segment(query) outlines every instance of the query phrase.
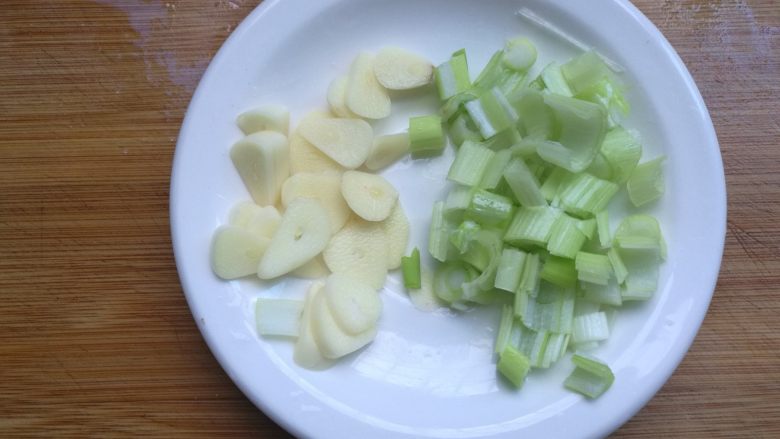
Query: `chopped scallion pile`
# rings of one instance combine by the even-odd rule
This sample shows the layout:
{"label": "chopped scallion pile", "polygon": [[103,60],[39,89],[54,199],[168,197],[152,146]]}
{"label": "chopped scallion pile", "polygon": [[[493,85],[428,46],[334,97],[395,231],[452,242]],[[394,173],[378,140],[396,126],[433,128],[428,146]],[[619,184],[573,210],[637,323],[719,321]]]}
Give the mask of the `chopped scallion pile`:
{"label": "chopped scallion pile", "polygon": [[[410,120],[411,151],[415,157],[439,152],[444,138],[441,126],[458,149],[447,178],[455,184],[445,199],[434,204],[430,226],[428,251],[438,263],[434,273],[433,289],[436,296],[458,311],[480,304],[502,304],[495,346],[498,371],[519,388],[533,368],[549,368],[570,351],[592,350],[609,337],[614,316],[624,301],[650,299],[657,287],[659,266],[666,257],[666,244],[656,219],[646,214],[617,218],[617,229],[611,228],[609,206],[623,188],[634,206],[642,206],[661,197],[664,190],[662,166],[664,156],[639,164],[643,150],[638,133],[620,125],[628,110],[622,82],[599,54],[590,49],[570,60],[553,62],[531,74],[538,55],[535,47],[527,38],[514,38],[494,54],[472,83],[465,51],[461,49],[436,68],[435,79],[442,105],[438,115]],[[611,387],[615,376],[606,364],[575,353],[572,358],[576,368],[564,383],[566,388],[594,399]],[[402,262],[405,285],[419,285],[419,254],[416,250]]]}

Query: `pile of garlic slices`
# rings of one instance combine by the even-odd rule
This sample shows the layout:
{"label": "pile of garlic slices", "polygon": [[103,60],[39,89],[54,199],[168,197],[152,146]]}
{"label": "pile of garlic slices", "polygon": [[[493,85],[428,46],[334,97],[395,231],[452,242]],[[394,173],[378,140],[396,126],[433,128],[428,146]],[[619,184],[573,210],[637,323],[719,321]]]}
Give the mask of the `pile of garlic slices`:
{"label": "pile of garlic slices", "polygon": [[367,121],[389,117],[391,104],[388,90],[406,90],[426,85],[432,81],[433,67],[427,60],[399,48],[384,48],[376,54],[360,53],[350,66],[349,74],[334,80],[326,91],[330,112],[313,112],[306,115],[288,136],[290,115],[286,108],[274,105],[264,106],[241,114],[236,122],[246,136],[232,146],[230,157],[254,201],[238,203],[230,212],[228,224],[216,230],[212,241],[211,258],[213,272],[224,280],[256,275],[261,279],[273,279],[287,275],[315,279],[304,300],[278,299],[258,299],[256,307],[258,331],[261,335],[290,336],[296,339],[294,359],[300,366],[314,369],[326,367],[335,359],[360,349],[374,339],[382,307],[378,292],[383,287],[388,271],[399,268],[408,243],[409,224],[394,187],[380,175],[372,173],[393,163],[409,152],[409,133],[375,136],[372,127]]}

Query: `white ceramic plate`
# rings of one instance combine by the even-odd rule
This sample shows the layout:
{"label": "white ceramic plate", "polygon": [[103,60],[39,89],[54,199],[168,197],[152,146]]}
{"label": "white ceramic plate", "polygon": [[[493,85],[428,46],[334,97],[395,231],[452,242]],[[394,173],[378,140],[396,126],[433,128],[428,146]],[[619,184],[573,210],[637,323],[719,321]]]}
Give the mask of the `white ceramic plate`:
{"label": "white ceramic plate", "polygon": [[[176,150],[171,191],[171,221],[177,267],[191,310],[212,351],[232,379],[257,406],[296,436],[333,438],[440,437],[600,437],[614,430],[640,409],[667,380],[690,346],[708,307],[718,273],[725,231],[725,184],[717,140],[704,103],[686,68],[660,32],[637,10],[624,0],[606,0],[597,2],[496,0],[488,2],[445,0],[267,0],[239,26],[214,59],[200,83],[185,118]],[[453,51],[465,46],[474,73],[508,37],[520,34],[530,37],[539,48],[541,66],[554,59],[562,61],[578,53],[576,48],[514,15],[523,6],[623,65],[633,111],[626,124],[642,131],[647,159],[666,153],[667,195],[646,211],[658,216],[669,245],[669,257],[662,269],[659,289],[651,301],[626,307],[617,317],[612,338],[594,353],[611,365],[616,377],[613,387],[595,402],[563,390],[561,382],[573,367],[566,358],[549,371],[532,372],[520,393],[497,381],[491,349],[498,315],[493,308],[456,315],[449,312],[422,313],[410,306],[396,275],[390,278],[382,295],[385,306],[377,339],[367,348],[348,357],[326,372],[303,371],[292,362],[292,343],[258,338],[254,328],[253,301],[258,296],[301,296],[306,285],[303,281],[284,280],[270,284],[252,280],[222,282],[211,273],[208,256],[212,232],[227,220],[227,212],[236,202],[250,198],[229,161],[229,147],[242,136],[234,123],[235,115],[257,104],[273,102],[289,106],[296,122],[307,110],[325,106],[325,92],[331,79],[345,72],[355,53],[393,44],[418,52],[439,64]],[[384,173],[398,188],[413,226],[411,244],[425,248],[427,221],[433,201],[441,197],[450,154],[436,160],[399,163]],[[375,125],[378,133],[403,131],[408,115],[430,113],[436,106],[435,98],[407,95],[394,102],[394,116]],[[617,212],[626,201],[617,200]]]}

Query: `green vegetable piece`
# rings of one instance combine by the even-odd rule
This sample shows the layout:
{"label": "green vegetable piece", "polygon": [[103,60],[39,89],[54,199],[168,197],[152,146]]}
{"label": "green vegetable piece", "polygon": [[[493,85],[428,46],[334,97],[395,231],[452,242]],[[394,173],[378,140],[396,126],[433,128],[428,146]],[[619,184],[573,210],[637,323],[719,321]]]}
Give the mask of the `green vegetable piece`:
{"label": "green vegetable piece", "polygon": [[441,100],[444,101],[456,95],[461,92],[468,90],[471,86],[466,54],[464,49],[455,52],[448,61],[438,66],[434,73],[434,80]]}
{"label": "green vegetable piece", "polygon": [[566,288],[574,288],[577,281],[577,274],[574,262],[575,260],[549,255],[544,264],[540,275],[541,279],[545,280],[553,284]]}
{"label": "green vegetable piece", "polygon": [[475,186],[481,181],[486,170],[489,166],[495,154],[495,152],[473,141],[465,141],[459,149],[447,175],[447,179],[467,186]]}
{"label": "green vegetable piece", "polygon": [[519,285],[524,270],[525,264],[526,253],[510,247],[505,247],[501,254],[494,284],[496,288],[511,292],[515,292]]}
{"label": "green vegetable piece", "polygon": [[521,387],[527,374],[530,370],[530,363],[528,358],[516,349],[511,346],[506,346],[500,355],[500,358],[497,367],[499,372],[511,382],[516,387]]}
{"label": "green vegetable piece", "polygon": [[468,217],[479,223],[487,225],[495,225],[503,223],[510,219],[514,210],[511,200],[507,197],[484,190],[477,190],[473,195],[469,206],[466,212]]}
{"label": "green vegetable piece", "polygon": [[568,389],[581,394],[589,398],[594,399],[600,396],[609,389],[614,381],[614,375],[607,365],[595,359],[576,354],[572,356],[572,361],[575,365],[575,369],[564,382],[564,386]]}
{"label": "green vegetable piece", "polygon": [[523,246],[524,245],[536,245],[545,248],[552,231],[553,225],[562,212],[558,209],[547,206],[540,206],[538,207],[522,207],[518,210],[508,228],[504,237],[504,241],[513,245]]}
{"label": "green vegetable piece", "polygon": [[562,213],[558,218],[552,228],[550,236],[547,245],[547,250],[553,255],[573,259],[582,247],[586,240],[586,237],[580,229],[580,221]]}
{"label": "green vegetable piece", "polygon": [[401,267],[404,284],[407,289],[417,289],[421,288],[421,277],[420,254],[419,249],[414,248],[410,256],[405,256],[401,258]]}
{"label": "green vegetable piece", "polygon": [[413,158],[417,158],[428,157],[441,154],[446,143],[444,133],[442,126],[441,119],[438,115],[429,115],[425,116],[413,117],[409,119],[409,137],[411,154]]}
{"label": "green vegetable piece", "polygon": [[660,198],[663,194],[665,190],[663,175],[662,165],[665,160],[666,156],[661,156],[650,161],[637,165],[627,182],[627,189],[629,198],[634,206],[639,207],[647,204]]}
{"label": "green vegetable piece", "polygon": [[542,79],[547,90],[553,93],[572,98],[573,94],[566,81],[561,71],[560,65],[556,62],[552,62],[541,72],[540,76]]}

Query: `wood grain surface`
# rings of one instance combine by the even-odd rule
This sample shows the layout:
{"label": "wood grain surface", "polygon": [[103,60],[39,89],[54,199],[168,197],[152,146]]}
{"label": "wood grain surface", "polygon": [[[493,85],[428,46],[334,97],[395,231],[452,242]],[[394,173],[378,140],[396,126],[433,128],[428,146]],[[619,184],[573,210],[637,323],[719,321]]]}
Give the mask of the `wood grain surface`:
{"label": "wood grain surface", "polygon": [[[191,95],[212,56],[235,26],[258,4],[257,0],[158,1],[4,0],[0,6],[0,437],[102,437],[106,436],[283,437],[287,434],[259,411],[236,388],[211,355],[193,321],[182,294],[172,255],[168,218],[169,178],[176,137]],[[780,438],[780,108],[780,3],[773,0],[672,1],[636,0],[637,6],[658,26],[681,55],[701,89],[717,130],[725,165],[729,199],[728,233],[720,279],[707,317],[687,357],[657,396],[613,437]]]}

